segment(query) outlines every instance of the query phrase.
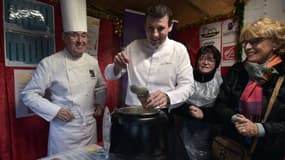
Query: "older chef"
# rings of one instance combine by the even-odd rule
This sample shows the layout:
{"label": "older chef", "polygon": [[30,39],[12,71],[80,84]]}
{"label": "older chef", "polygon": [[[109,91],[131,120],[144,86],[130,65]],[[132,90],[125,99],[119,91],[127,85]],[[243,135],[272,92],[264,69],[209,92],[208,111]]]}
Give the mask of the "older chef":
{"label": "older chef", "polygon": [[[44,119],[50,122],[48,149],[48,155],[50,155],[67,150],[97,142],[96,121],[93,114],[100,114],[105,103],[106,89],[106,85],[102,76],[96,59],[85,52],[87,44],[87,29],[86,0],[61,0],[61,7],[64,31],[63,38],[65,45],[65,49],[61,51],[43,59],[38,65],[36,70],[33,75],[31,80],[22,92],[23,100],[24,104]],[[44,97],[47,90],[50,93],[49,100]]]}

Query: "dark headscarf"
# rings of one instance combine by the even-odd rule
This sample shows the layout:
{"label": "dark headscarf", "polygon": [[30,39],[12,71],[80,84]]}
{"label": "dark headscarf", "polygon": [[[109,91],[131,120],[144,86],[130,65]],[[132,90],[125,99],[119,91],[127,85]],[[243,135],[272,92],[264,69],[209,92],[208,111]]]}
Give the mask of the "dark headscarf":
{"label": "dark headscarf", "polygon": [[[195,67],[193,71],[194,79],[199,82],[207,82],[209,81],[214,77],[216,70],[219,66],[221,61],[221,54],[218,49],[214,46],[213,45],[209,45],[207,46],[202,46],[198,51],[198,53],[195,62]],[[201,73],[198,68],[198,62],[200,57],[208,53],[212,54],[215,60],[215,67],[210,73],[204,74],[206,73]]]}

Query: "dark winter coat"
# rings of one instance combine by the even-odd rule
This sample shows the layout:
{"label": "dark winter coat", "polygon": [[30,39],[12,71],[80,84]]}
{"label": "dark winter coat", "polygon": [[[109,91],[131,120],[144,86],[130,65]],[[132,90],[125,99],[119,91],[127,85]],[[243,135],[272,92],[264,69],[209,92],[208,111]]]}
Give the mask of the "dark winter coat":
{"label": "dark winter coat", "polygon": [[[248,82],[249,77],[242,63],[237,63],[232,66],[228,73],[224,78],[224,82],[221,86],[220,92],[217,98],[214,110],[216,114],[216,118],[222,121],[225,125],[223,128],[225,132],[224,133],[231,137],[233,137],[240,142],[245,142],[245,138],[238,134],[238,133],[234,127],[234,125],[231,121],[231,117],[238,112],[238,108],[240,97]],[[263,125],[265,132],[265,136],[260,138],[256,149],[254,155],[254,159],[266,159],[277,160],[282,159],[285,153],[285,82],[283,82],[280,90],[267,121]],[[264,116],[268,103],[278,78],[280,76],[285,74],[285,60],[283,56],[283,62],[274,67],[280,74],[274,74],[270,80],[263,85],[263,100],[262,117]],[[249,138],[247,138],[247,142],[250,142]]]}

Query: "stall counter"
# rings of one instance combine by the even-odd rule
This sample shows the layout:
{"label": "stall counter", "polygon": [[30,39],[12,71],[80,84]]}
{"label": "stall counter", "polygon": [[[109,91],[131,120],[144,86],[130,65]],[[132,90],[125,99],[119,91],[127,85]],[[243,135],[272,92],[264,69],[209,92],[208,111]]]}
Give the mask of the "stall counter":
{"label": "stall counter", "polygon": [[109,160],[108,155],[102,147],[96,144],[92,144],[87,146],[74,149],[57,154],[51,156],[38,159],[39,160]]}

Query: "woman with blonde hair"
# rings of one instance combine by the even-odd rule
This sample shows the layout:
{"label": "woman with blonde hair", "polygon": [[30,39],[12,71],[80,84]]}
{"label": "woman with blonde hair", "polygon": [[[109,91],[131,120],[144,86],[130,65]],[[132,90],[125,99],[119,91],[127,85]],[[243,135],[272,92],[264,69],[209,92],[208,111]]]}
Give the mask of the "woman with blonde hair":
{"label": "woman with blonde hair", "polygon": [[225,77],[220,89],[220,92],[217,98],[214,109],[217,115],[225,124],[223,128],[225,135],[234,139],[244,145],[250,148],[255,137],[258,137],[258,142],[252,156],[254,160],[282,160],[285,153],[285,86],[284,81],[282,84],[267,120],[268,121],[262,122],[271,96],[278,78],[285,75],[285,24],[268,18],[261,18],[254,22],[245,26],[241,32],[240,38],[246,57],[245,62],[239,62],[233,65]]}

